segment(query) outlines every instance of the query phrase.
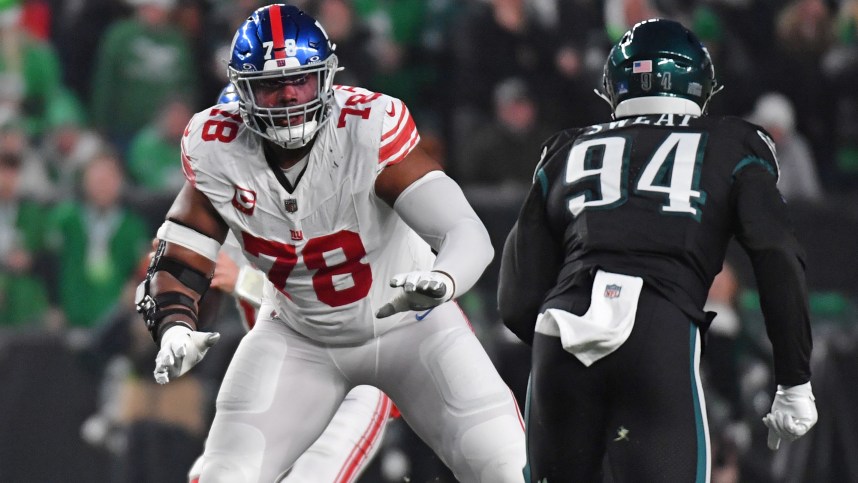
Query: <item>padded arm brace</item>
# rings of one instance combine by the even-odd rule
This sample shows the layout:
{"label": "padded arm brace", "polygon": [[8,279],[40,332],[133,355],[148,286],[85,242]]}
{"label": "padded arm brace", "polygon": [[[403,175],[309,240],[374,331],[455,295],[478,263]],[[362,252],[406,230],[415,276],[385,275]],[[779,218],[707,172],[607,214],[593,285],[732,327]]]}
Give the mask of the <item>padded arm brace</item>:
{"label": "padded arm brace", "polygon": [[[160,343],[161,334],[171,326],[179,324],[185,325],[193,331],[198,321],[196,300],[183,293],[175,291],[162,292],[153,295],[150,288],[150,284],[155,274],[159,271],[165,271],[174,277],[183,285],[196,292],[200,299],[209,285],[209,280],[205,275],[181,262],[162,256],[167,242],[161,240],[149,266],[145,280],[139,284],[135,298],[137,312],[143,315],[144,321],[156,344]],[[181,315],[188,318],[193,325],[182,319],[178,319],[165,323],[161,323],[165,318],[174,315]]]}
{"label": "padded arm brace", "polygon": [[221,247],[221,243],[193,229],[172,221],[168,220],[162,224],[157,233],[156,237],[161,240],[179,245],[195,252],[207,258],[212,261],[216,261],[218,253]]}
{"label": "padded arm brace", "polygon": [[[143,315],[147,327],[156,343],[160,341],[161,334],[171,326],[179,324],[187,326],[193,330],[197,322],[197,304],[209,287],[210,277],[180,260],[163,256],[167,242],[176,244],[193,251],[215,262],[221,243],[193,229],[172,221],[168,220],[159,228],[157,235],[160,242],[150,264],[146,278],[138,288],[136,299],[137,311]],[[181,292],[169,292],[151,293],[150,284],[155,274],[161,270],[170,274],[180,283],[197,295],[193,298]],[[177,315],[186,316],[193,325],[184,320],[179,319],[163,322],[165,318]]]}
{"label": "padded arm brace", "polygon": [[431,171],[413,183],[402,192],[392,207],[402,219],[438,253],[432,270],[445,273],[452,278],[455,286],[454,297],[463,294],[475,284],[493,258],[494,252],[487,230],[466,199],[460,187],[442,171]]}

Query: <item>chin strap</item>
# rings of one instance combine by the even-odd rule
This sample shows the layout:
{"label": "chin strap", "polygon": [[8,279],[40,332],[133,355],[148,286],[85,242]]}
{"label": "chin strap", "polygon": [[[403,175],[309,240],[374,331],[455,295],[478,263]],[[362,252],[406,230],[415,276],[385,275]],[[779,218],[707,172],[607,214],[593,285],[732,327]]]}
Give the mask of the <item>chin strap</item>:
{"label": "chin strap", "polygon": [[[294,127],[270,127],[266,128],[266,135],[278,144],[287,149],[296,149],[304,147],[310,142],[317,131],[318,123],[315,119]],[[314,133],[308,137],[308,132]],[[300,133],[300,135],[292,135]],[[284,141],[280,140],[287,139]]]}
{"label": "chin strap", "polygon": [[599,90],[594,88],[593,91],[595,94],[607,102],[613,111],[613,105],[611,99],[605,94]]}
{"label": "chin strap", "polygon": [[725,88],[725,87],[726,86],[718,84],[713,90],[705,102],[702,108],[702,112],[705,114],[707,112],[709,103],[714,96],[720,92]]}

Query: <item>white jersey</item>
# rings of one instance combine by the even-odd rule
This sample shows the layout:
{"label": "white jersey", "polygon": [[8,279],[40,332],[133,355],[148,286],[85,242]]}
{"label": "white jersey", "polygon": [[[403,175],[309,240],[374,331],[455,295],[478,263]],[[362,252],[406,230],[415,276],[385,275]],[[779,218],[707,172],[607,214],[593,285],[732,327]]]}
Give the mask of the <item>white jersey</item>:
{"label": "white jersey", "polygon": [[388,205],[374,194],[375,177],[386,167],[400,162],[418,144],[419,136],[413,120],[404,103],[389,96],[354,87],[336,86],[331,118],[318,134],[305,170],[291,191],[282,185],[264,157],[262,140],[242,123],[236,103],[218,105],[195,114],[182,138],[182,163],[186,178],[209,200],[234,233],[249,261],[267,274],[265,297],[278,308],[279,318],[301,334],[324,343],[356,343],[376,337],[403,320],[403,316],[377,320],[373,314],[401,289],[390,287],[388,281],[396,273],[431,269],[434,259],[430,246],[411,230]]}

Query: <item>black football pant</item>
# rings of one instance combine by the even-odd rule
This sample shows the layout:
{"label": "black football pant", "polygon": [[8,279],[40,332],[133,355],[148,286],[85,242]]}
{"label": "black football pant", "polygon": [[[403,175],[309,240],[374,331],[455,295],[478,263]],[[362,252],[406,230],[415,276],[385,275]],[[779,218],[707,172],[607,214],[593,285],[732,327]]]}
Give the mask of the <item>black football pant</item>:
{"label": "black football pant", "polygon": [[[645,286],[641,293],[634,327],[627,341],[613,353],[587,367],[562,348],[559,338],[536,333],[532,350],[533,361],[526,416],[528,464],[525,473],[533,483],[601,482],[606,478],[616,483],[637,482],[668,482],[672,483],[705,482],[710,470],[709,449],[704,402],[698,369],[701,344],[697,328],[679,309]],[[590,290],[583,290],[571,299],[570,312],[580,315],[588,310]],[[603,461],[607,455],[605,470],[611,475],[603,475]]]}

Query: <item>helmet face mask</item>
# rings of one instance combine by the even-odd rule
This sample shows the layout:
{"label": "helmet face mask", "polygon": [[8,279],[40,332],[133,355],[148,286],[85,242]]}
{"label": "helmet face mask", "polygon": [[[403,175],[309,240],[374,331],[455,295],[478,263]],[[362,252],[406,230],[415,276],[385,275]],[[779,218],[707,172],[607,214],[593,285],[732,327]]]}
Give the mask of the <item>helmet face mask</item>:
{"label": "helmet face mask", "polygon": [[[238,91],[240,112],[247,127],[262,137],[289,149],[299,148],[309,143],[329,119],[333,94],[333,78],[338,66],[334,48],[321,25],[295,7],[276,4],[258,9],[241,26],[234,37],[228,71],[230,81]],[[284,94],[277,91],[290,91],[289,98]]]}
{"label": "helmet face mask", "polygon": [[651,100],[664,103],[690,101],[699,107],[700,114],[705,113],[709,100],[718,90],[713,64],[708,51],[694,34],[677,22],[660,19],[653,19],[638,23],[626,33],[612,49],[605,64],[603,75],[603,97],[610,103],[616,118],[618,111],[617,107],[625,101],[643,98],[656,98]]}

